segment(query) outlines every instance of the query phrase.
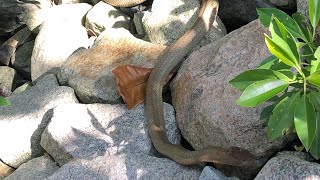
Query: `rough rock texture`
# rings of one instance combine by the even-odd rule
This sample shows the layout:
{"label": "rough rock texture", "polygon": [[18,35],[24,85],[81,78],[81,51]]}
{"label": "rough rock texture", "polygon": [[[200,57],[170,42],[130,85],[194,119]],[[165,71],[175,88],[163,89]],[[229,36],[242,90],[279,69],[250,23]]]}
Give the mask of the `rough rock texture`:
{"label": "rough rock texture", "polygon": [[86,16],[85,28],[89,29],[97,35],[98,35],[102,32],[107,28],[124,28],[128,30],[129,30],[130,26],[130,22],[129,21],[130,17],[120,11],[112,6],[102,1],[101,1],[93,7],[88,13]]}
{"label": "rough rock texture", "polygon": [[12,68],[5,66],[0,66],[0,95],[5,96],[9,96],[14,88],[15,88],[17,82],[19,78],[19,77],[16,71]]}
{"label": "rough rock texture", "polygon": [[[125,105],[92,104],[88,105],[78,104],[71,104],[69,105],[61,105],[54,109],[52,120],[42,135],[41,142],[42,146],[61,166],[73,158],[88,159],[92,159],[98,156],[102,156],[106,154],[112,155],[131,152],[135,153],[154,154],[155,151],[149,138],[147,131],[146,119],[144,113],[144,106],[141,105],[129,111]],[[165,112],[167,132],[167,136],[172,143],[180,144],[180,136],[179,131],[175,123],[173,108],[168,104],[164,104]]]}
{"label": "rough rock texture", "polygon": [[255,180],[259,180],[282,179],[293,179],[306,179],[304,180],[311,179],[320,179],[320,166],[318,163],[314,162],[309,162],[310,160],[310,155],[308,158],[308,154],[300,152],[281,152],[267,162],[256,177]]}
{"label": "rough rock texture", "polygon": [[0,180],[4,179],[6,177],[12,173],[15,169],[5,164],[0,160]]}
{"label": "rough rock texture", "polygon": [[277,6],[288,7],[292,7],[296,5],[296,0],[270,0],[270,2]]}
{"label": "rough rock texture", "polygon": [[[150,42],[157,44],[170,45],[184,33],[192,26],[199,12],[199,1],[189,0],[154,0],[151,12],[146,12],[143,17],[142,21],[143,21],[145,31],[149,38]],[[217,21],[214,22],[210,31],[206,37],[206,39],[213,41],[220,38],[225,35],[226,31],[224,26],[218,17]]]}
{"label": "rough rock texture", "polygon": [[77,102],[74,92],[70,87],[60,87],[56,79],[53,75],[49,75],[41,79],[40,79],[36,85],[30,88],[30,89],[19,94],[8,98],[11,104],[9,107],[0,107],[0,142],[1,146],[0,151],[0,159],[7,164],[13,167],[17,167],[23,163],[29,160],[33,157],[37,157],[43,154],[43,150],[40,146],[40,137],[50,119],[51,109],[60,104],[72,103]]}
{"label": "rough rock texture", "polygon": [[19,27],[24,23],[20,20],[23,15],[35,10],[51,7],[51,1],[49,0],[43,0],[23,1],[5,0],[1,0],[0,3],[0,36],[2,35],[13,31]]}
{"label": "rough rock texture", "polygon": [[309,7],[308,4],[308,0],[297,0],[297,11],[301,13],[306,17],[309,17],[309,10],[308,12]]}
{"label": "rough rock texture", "polygon": [[29,89],[32,87],[32,82],[27,82],[18,87],[12,92],[11,96],[16,95]]}
{"label": "rough rock texture", "polygon": [[44,156],[40,156],[42,157],[35,158],[23,164],[16,170],[5,179],[6,180],[42,180],[47,177],[51,176],[53,173],[59,169],[59,167],[53,160],[48,157]]}
{"label": "rough rock texture", "polygon": [[12,66],[21,74],[28,78],[32,77],[31,76],[31,58],[34,45],[34,41],[29,41],[31,42],[27,42],[24,44],[18,49],[17,50],[11,60]]}
{"label": "rough rock texture", "polygon": [[165,47],[164,46],[156,45],[143,41],[134,37],[126,29],[107,29],[98,37],[92,48],[85,50],[81,50],[75,53],[64,63],[58,76],[60,83],[69,85],[75,89],[76,93],[81,101],[86,103],[103,102],[112,103],[119,102],[120,96],[117,90],[114,74],[112,74],[112,70],[118,66],[128,64],[146,67],[153,67],[158,55],[162,52]]}
{"label": "rough rock texture", "polygon": [[[240,98],[240,93],[227,82],[245,70],[257,67],[262,60],[270,55],[264,43],[264,38],[263,34],[268,31],[256,20],[248,25],[229,34],[217,42],[204,47],[198,51],[194,53],[184,62],[179,71],[171,86],[174,106],[176,111],[177,122],[182,134],[190,143],[195,149],[211,146],[220,146],[224,147],[237,146],[248,150],[257,156],[268,157],[279,148],[283,146],[284,141],[276,141],[270,144],[267,138],[267,122],[258,118],[264,106],[259,106],[255,108],[247,108],[241,107],[235,104],[236,99]],[[250,178],[254,172],[250,172],[255,168],[250,168],[241,172],[249,176],[244,178]]]}
{"label": "rough rock texture", "polygon": [[57,9],[50,11],[57,13],[47,17],[36,39],[32,55],[31,62],[31,77],[33,81],[47,71],[51,70],[58,67],[76,50],[81,47],[88,47],[88,39],[86,30],[81,24],[82,19],[83,17],[91,7],[90,5],[84,3],[80,4],[68,4],[57,6],[56,5]]}
{"label": "rough rock texture", "polygon": [[92,160],[74,160],[63,166],[54,174],[46,180],[58,180],[62,179],[83,180],[87,179],[104,180],[106,179],[111,180],[119,180],[117,179],[130,180],[132,179],[141,180],[162,179],[179,180],[185,179],[192,180],[198,179],[200,172],[197,168],[194,168],[186,166],[182,166],[166,158],[159,158],[146,155],[142,154],[121,154],[123,155],[109,156],[99,156]]}
{"label": "rough rock texture", "polygon": [[31,32],[27,29],[29,28],[24,28],[19,31],[13,36],[4,43],[2,45],[0,48],[0,63],[4,65],[9,65],[11,58],[13,57],[15,52],[18,47],[22,45],[30,39],[31,35]]}
{"label": "rough rock texture", "polygon": [[216,169],[212,167],[208,166],[206,166],[203,170],[199,178],[199,180],[239,180],[238,178],[234,177],[226,177],[223,173]]}

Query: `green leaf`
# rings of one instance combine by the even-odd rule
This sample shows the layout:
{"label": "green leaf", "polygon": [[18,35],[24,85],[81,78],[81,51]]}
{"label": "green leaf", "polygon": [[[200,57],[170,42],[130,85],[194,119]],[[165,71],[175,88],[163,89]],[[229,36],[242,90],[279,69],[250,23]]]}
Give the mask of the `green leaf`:
{"label": "green leaf", "polygon": [[318,160],[320,157],[320,112],[317,113],[316,124],[316,132],[315,137],[311,146],[310,151],[311,155],[316,159]]}
{"label": "green leaf", "polygon": [[297,12],[292,15],[293,18],[296,22],[299,27],[302,31],[304,35],[307,39],[304,39],[305,42],[309,42],[313,41],[313,39],[312,35],[310,35],[309,31],[310,27],[308,23],[304,23],[307,22],[304,20],[306,20],[305,16],[298,12]]}
{"label": "green leaf", "polygon": [[268,28],[272,19],[272,16],[277,17],[277,19],[284,24],[284,25],[288,30],[292,36],[296,38],[300,38],[307,42],[308,40],[302,29],[301,29],[297,23],[297,22],[284,12],[278,9],[274,8],[258,8],[257,11],[260,20],[263,25]]}
{"label": "green leaf", "polygon": [[309,150],[314,139],[316,131],[316,116],[315,111],[313,106],[309,101],[308,97],[304,94],[301,98],[299,102],[296,107],[294,117],[294,124],[299,138],[302,143],[307,151]]}
{"label": "green leaf", "polygon": [[277,94],[283,91],[288,87],[289,83],[285,81],[276,79],[268,79],[260,81],[251,84],[245,89],[240,97],[236,102],[238,105],[248,107],[253,107],[271,98]]}
{"label": "green leaf", "polygon": [[242,73],[233,79],[229,81],[230,84],[241,91],[245,90],[249,85],[257,81],[259,81],[267,79],[280,79],[285,81],[289,81],[293,80],[289,78],[285,75],[280,72],[264,69],[257,69],[253,70],[249,70]]}
{"label": "green leaf", "polygon": [[320,88],[320,72],[315,72],[317,73],[314,73],[311,75],[307,77],[307,81],[312,84]]}
{"label": "green leaf", "polygon": [[299,100],[300,95],[299,97],[300,92],[296,92],[298,93],[294,93],[291,97],[286,97],[279,102],[273,110],[272,113],[273,113],[270,118],[268,122],[268,137],[270,141],[273,141],[283,135],[285,135],[288,130],[292,127],[294,119],[294,114],[295,108]]}
{"label": "green leaf", "polygon": [[314,54],[314,56],[316,59],[317,60],[312,60],[311,63],[312,66],[310,72],[312,74],[317,71],[320,70],[320,45],[316,50]]}
{"label": "green leaf", "polygon": [[0,96],[0,106],[9,106],[10,104],[10,102],[6,99],[4,97]]}
{"label": "green leaf", "polygon": [[320,0],[309,0],[309,14],[311,25],[312,25],[314,30],[315,30],[319,21],[320,15]]}
{"label": "green leaf", "polygon": [[281,42],[276,42],[272,40],[269,36],[265,35],[265,40],[268,48],[270,52],[282,61],[282,62],[291,67],[299,68],[299,66],[292,53],[289,52],[291,51],[290,49],[286,42],[282,40]]}
{"label": "green leaf", "polygon": [[264,60],[263,61],[258,68],[259,69],[264,69],[275,70],[290,69],[291,67],[287,65],[280,61],[279,60],[278,58],[273,55],[268,57]]}
{"label": "green leaf", "polygon": [[308,94],[309,96],[310,101],[318,112],[320,112],[320,93],[315,91],[312,91]]}

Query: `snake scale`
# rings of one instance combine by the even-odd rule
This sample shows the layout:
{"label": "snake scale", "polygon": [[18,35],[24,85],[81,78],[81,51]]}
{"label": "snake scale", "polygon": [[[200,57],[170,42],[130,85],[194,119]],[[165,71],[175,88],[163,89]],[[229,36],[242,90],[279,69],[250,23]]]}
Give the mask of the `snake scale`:
{"label": "snake scale", "polygon": [[[219,5],[218,0],[200,0],[201,4],[201,8],[197,19],[191,28],[174,43],[170,46],[168,46],[158,58],[158,62],[152,71],[147,83],[145,109],[147,118],[148,132],[154,146],[158,152],[180,164],[189,165],[208,162],[238,166],[252,165],[255,161],[254,155],[243,149],[234,147],[230,148],[225,148],[213,146],[193,151],[183,148],[182,146],[170,143],[166,135],[163,106],[162,91],[163,86],[166,81],[166,78],[173,69],[181,62],[183,58],[204,36],[208,32],[210,27],[215,19],[217,15]],[[146,0],[103,0],[111,5],[118,7],[128,7],[140,4]]]}

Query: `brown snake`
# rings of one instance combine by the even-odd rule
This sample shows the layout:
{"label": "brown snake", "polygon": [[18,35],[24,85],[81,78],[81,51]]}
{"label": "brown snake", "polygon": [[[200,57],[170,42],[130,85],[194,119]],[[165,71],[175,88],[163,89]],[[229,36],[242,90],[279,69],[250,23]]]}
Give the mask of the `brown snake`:
{"label": "brown snake", "polygon": [[[247,151],[239,148],[224,148],[213,146],[194,151],[187,150],[181,146],[170,143],[166,135],[163,107],[162,92],[163,86],[166,82],[166,78],[173,69],[181,62],[183,58],[204,36],[208,32],[210,27],[215,19],[217,15],[219,5],[218,0],[200,0],[202,5],[198,17],[193,26],[174,43],[170,46],[168,46],[158,58],[158,62],[152,71],[147,84],[145,108],[148,124],[149,135],[155,148],[156,148],[158,152],[170,158],[180,164],[189,165],[208,162],[238,166],[251,165],[255,163],[255,159],[253,155]],[[124,7],[136,5],[145,1],[146,0],[103,0],[111,5]]]}

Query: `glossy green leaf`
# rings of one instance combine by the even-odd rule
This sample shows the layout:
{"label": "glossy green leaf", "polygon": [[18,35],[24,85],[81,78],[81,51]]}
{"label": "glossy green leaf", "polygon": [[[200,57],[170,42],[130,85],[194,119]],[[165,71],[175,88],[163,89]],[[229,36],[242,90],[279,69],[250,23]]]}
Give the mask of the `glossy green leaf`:
{"label": "glossy green leaf", "polygon": [[306,45],[302,47],[301,50],[301,56],[309,63],[310,63],[314,60],[315,60],[314,54],[313,52],[308,45]]}
{"label": "glossy green leaf", "polygon": [[296,107],[294,117],[294,123],[296,131],[300,140],[305,147],[306,150],[308,151],[310,148],[316,133],[316,117],[315,110],[312,104],[311,104],[307,95],[302,95],[302,96],[299,102]]}
{"label": "glossy green leaf", "polygon": [[310,72],[312,74],[315,72],[320,70],[320,45],[316,50],[314,54],[314,58],[315,56],[316,60],[311,61],[311,65],[312,65]]}
{"label": "glossy green leaf", "polygon": [[310,101],[313,105],[315,109],[319,112],[320,112],[320,92],[315,91],[311,91],[308,95],[309,95],[309,99]]}
{"label": "glossy green leaf", "polygon": [[236,88],[242,91],[246,89],[249,85],[257,81],[259,81],[267,79],[280,79],[286,81],[290,81],[292,80],[285,75],[280,72],[264,69],[257,69],[253,70],[249,70],[242,73],[233,79],[228,82]]}
{"label": "glossy green leaf", "polygon": [[291,67],[295,67],[298,68],[298,66],[297,62],[294,57],[292,53],[289,52],[291,51],[289,47],[286,43],[285,41],[277,42],[273,41],[269,36],[265,35],[265,40],[268,48],[270,52],[282,61],[282,62]]}
{"label": "glossy green leaf", "polygon": [[268,80],[264,80],[253,83],[246,88],[243,92],[239,99],[236,102],[238,105],[248,107],[253,107],[271,98],[277,94],[283,91],[288,87],[289,83],[285,81],[276,79],[266,79]]}
{"label": "glossy green leaf", "polygon": [[315,28],[316,30],[317,25],[319,21],[320,15],[320,0],[309,0],[309,15],[311,24],[314,30]]}
{"label": "glossy green leaf", "polygon": [[311,155],[316,159],[318,160],[320,157],[320,112],[317,113],[316,122],[316,132],[315,137],[311,146],[310,151]]}
{"label": "glossy green leaf", "polygon": [[275,70],[290,69],[291,67],[287,65],[280,61],[279,60],[278,58],[273,55],[263,60],[263,61],[258,68],[259,69],[264,69]]}
{"label": "glossy green leaf", "polygon": [[314,73],[311,75],[307,77],[307,81],[312,84],[318,87],[319,89],[320,87],[320,72],[315,72],[317,73]]}
{"label": "glossy green leaf", "polygon": [[4,97],[0,96],[0,106],[9,106],[10,104],[10,102],[6,99]]}
{"label": "glossy green leaf", "polygon": [[273,108],[272,114],[268,122],[268,137],[270,141],[273,141],[283,135],[285,135],[288,130],[292,127],[294,119],[294,114],[295,108],[299,100],[300,95],[299,97],[300,92],[297,92],[290,97],[286,97],[279,102],[274,109]]}
{"label": "glossy green leaf", "polygon": [[278,9],[274,8],[258,8],[257,11],[260,20],[263,25],[268,28],[272,19],[272,16],[277,17],[277,19],[284,24],[292,36],[296,38],[300,38],[307,42],[307,38],[302,30],[297,23],[297,22],[284,12]]}
{"label": "glossy green leaf", "polygon": [[305,21],[306,20],[305,16],[298,12],[297,12],[292,15],[292,16],[294,20],[295,20],[297,24],[300,28],[306,38],[307,39],[302,39],[306,42],[310,42],[313,41],[313,37],[312,36],[309,32],[308,29],[310,29],[309,26],[309,24],[306,24]]}

